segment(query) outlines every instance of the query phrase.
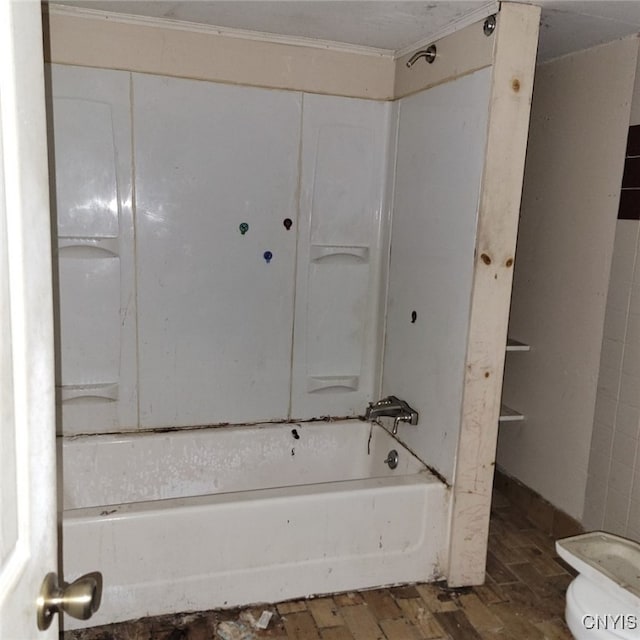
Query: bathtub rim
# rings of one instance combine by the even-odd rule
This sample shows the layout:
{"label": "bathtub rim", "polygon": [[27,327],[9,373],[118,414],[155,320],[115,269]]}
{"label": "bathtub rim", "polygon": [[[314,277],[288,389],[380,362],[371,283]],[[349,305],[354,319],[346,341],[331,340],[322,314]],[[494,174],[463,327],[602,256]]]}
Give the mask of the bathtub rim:
{"label": "bathtub rim", "polygon": [[65,509],[61,511],[62,519],[70,524],[79,520],[95,519],[102,521],[136,517],[164,511],[171,509],[190,510],[218,504],[246,504],[268,500],[285,500],[293,496],[299,497],[311,495],[332,494],[371,489],[384,490],[400,486],[425,485],[442,486],[447,492],[451,489],[427,468],[416,473],[387,477],[376,477],[277,487],[173,498]]}

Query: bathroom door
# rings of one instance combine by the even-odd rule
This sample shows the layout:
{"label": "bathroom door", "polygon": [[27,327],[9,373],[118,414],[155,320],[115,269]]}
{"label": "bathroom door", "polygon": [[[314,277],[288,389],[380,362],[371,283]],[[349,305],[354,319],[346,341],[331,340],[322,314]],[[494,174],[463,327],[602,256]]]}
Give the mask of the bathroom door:
{"label": "bathroom door", "polygon": [[50,235],[41,18],[39,1],[0,0],[0,363],[1,367],[0,436],[0,637],[6,640],[58,638],[57,620],[46,632],[38,632],[36,621],[36,602],[44,576],[57,569],[53,340]]}

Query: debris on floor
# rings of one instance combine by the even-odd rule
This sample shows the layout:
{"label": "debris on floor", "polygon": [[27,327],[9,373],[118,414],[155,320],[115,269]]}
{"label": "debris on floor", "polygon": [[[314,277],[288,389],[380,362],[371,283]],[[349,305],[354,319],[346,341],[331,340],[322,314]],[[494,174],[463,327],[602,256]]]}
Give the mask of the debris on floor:
{"label": "debris on floor", "polygon": [[253,614],[249,611],[243,611],[240,615],[240,619],[245,622],[249,624],[251,628],[256,629],[263,630],[267,629],[271,620],[273,616],[273,612],[268,610],[264,610],[257,621]]}
{"label": "debris on floor", "polygon": [[255,640],[255,636],[244,622],[236,622],[224,621],[219,624],[216,630],[216,637],[222,640]]}
{"label": "debris on floor", "polygon": [[267,629],[271,620],[273,616],[273,612],[266,610],[262,612],[262,613],[256,624],[256,628],[263,630]]}

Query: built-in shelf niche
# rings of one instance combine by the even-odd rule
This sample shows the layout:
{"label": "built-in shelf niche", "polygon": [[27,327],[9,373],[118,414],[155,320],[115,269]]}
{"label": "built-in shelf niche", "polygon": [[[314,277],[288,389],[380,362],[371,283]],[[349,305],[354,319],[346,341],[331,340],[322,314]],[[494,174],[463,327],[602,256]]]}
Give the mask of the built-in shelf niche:
{"label": "built-in shelf niche", "polygon": [[[499,423],[512,422],[524,421],[524,415],[508,406],[504,404],[501,404]],[[521,342],[512,338],[507,338],[506,351],[509,352],[526,352],[530,351],[530,345]]]}

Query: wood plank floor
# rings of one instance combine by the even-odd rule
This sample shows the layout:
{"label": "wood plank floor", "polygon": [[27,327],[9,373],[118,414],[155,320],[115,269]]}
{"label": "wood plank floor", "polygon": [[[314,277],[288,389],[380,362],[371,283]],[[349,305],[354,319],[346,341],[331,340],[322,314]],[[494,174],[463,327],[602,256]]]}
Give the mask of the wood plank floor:
{"label": "wood plank floor", "polygon": [[[421,584],[341,594],[243,610],[205,612],[156,617],[61,634],[64,640],[251,640],[264,638],[286,640],[572,640],[563,620],[565,590],[572,578],[571,570],[555,554],[554,541],[535,527],[499,493],[495,493],[492,510],[486,584],[480,587],[450,590],[439,584]],[[266,610],[274,613],[267,630],[257,630],[250,624]]]}

